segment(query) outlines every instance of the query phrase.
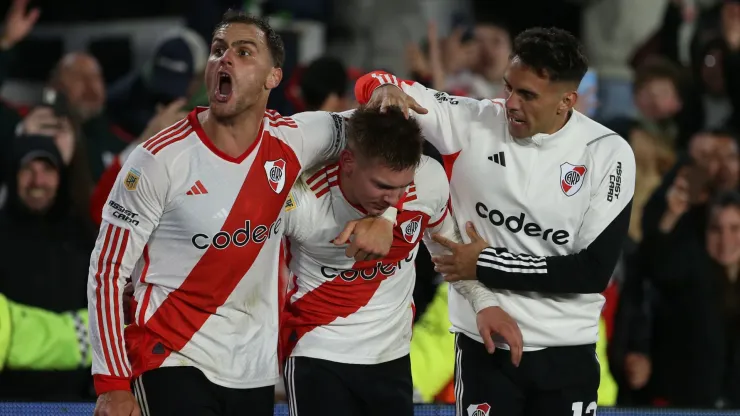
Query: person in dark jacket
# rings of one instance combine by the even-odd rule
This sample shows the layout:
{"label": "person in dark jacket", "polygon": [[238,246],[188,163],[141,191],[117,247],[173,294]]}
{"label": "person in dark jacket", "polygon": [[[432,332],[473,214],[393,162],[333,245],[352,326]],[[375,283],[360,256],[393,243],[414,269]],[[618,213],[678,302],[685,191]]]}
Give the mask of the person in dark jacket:
{"label": "person in dark jacket", "polygon": [[653,303],[654,319],[651,347],[652,375],[647,388],[652,398],[676,407],[709,408],[740,408],[740,284],[737,279],[740,274],[740,193],[731,191],[719,194],[708,206],[708,223],[705,240],[671,238],[670,234],[662,234],[660,244],[651,245],[652,267],[650,275],[655,292]]}
{"label": "person in dark jacket", "polygon": [[[706,224],[706,206],[707,198],[710,194],[721,191],[737,189],[740,178],[740,156],[738,152],[738,140],[731,131],[712,130],[699,132],[690,139],[687,154],[680,156],[675,166],[665,177],[662,184],[656,190],[644,208],[643,219],[643,239],[647,241],[667,225],[680,229],[679,233],[688,232],[693,237],[702,238]],[[670,205],[668,195],[678,185],[686,189],[690,201],[687,212],[671,221]]]}
{"label": "person in dark jacket", "polygon": [[[86,307],[86,287],[90,253],[94,245],[95,233],[87,221],[71,213],[67,176],[61,156],[52,138],[40,136],[21,136],[14,140],[8,186],[8,199],[0,214],[0,294],[12,302],[35,307],[52,313],[77,312]],[[80,354],[79,369],[63,371],[25,370],[6,368],[0,373],[0,400],[63,400],[78,401],[90,398],[92,380],[86,355]],[[34,342],[44,342],[43,328],[39,328],[39,338]],[[85,348],[86,342],[80,342],[80,348]]]}

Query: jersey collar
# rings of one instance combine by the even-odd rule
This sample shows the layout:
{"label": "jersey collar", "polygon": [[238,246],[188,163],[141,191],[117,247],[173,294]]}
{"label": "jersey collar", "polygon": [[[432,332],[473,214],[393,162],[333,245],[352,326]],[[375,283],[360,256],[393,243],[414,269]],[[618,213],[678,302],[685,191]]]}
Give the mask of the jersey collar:
{"label": "jersey collar", "polygon": [[568,137],[569,133],[573,130],[573,126],[577,123],[577,118],[579,117],[579,113],[575,110],[571,110],[571,114],[564,126],[559,130],[552,134],[548,134],[542,133],[533,135],[530,139],[531,142],[537,146],[546,146],[551,144],[556,144],[557,139],[563,137]]}

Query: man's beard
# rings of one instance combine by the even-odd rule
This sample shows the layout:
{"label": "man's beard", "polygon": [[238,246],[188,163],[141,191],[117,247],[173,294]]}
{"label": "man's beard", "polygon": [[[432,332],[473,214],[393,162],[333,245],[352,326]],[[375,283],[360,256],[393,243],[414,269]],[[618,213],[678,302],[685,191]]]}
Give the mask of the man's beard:
{"label": "man's beard", "polygon": [[73,109],[73,114],[79,121],[83,123],[88,121],[102,114],[103,110],[103,106],[96,106],[80,105]]}

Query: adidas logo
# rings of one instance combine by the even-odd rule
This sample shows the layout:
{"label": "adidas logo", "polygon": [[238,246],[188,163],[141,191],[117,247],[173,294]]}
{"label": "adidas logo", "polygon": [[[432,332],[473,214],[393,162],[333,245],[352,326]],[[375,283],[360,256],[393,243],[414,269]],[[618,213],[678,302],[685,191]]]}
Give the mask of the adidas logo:
{"label": "adidas logo", "polygon": [[488,157],[488,160],[492,161],[495,163],[505,167],[506,165],[504,152],[498,152],[498,153]]}
{"label": "adidas logo", "polygon": [[191,188],[186,194],[187,195],[194,195],[207,194],[208,192],[207,190],[201,182],[199,179]]}
{"label": "adidas logo", "polygon": [[212,218],[215,219],[222,219],[227,217],[228,215],[228,211],[227,211],[223,208],[215,214]]}

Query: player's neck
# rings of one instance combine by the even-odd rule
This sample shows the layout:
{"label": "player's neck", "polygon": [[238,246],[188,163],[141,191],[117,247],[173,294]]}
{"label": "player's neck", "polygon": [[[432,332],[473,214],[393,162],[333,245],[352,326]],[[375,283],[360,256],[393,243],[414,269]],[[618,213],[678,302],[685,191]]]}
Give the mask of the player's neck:
{"label": "player's neck", "polygon": [[203,129],[207,136],[212,142],[214,146],[229,156],[236,157],[240,156],[249,149],[252,144],[257,140],[264,116],[265,109],[263,106],[255,105],[239,116],[230,119],[224,120],[217,119],[208,111],[203,112],[203,117],[200,121]]}
{"label": "player's neck", "polygon": [[557,120],[557,121],[550,130],[546,131],[545,134],[551,135],[556,133],[561,130],[565,126],[572,116],[572,111],[569,111],[561,118]]}

